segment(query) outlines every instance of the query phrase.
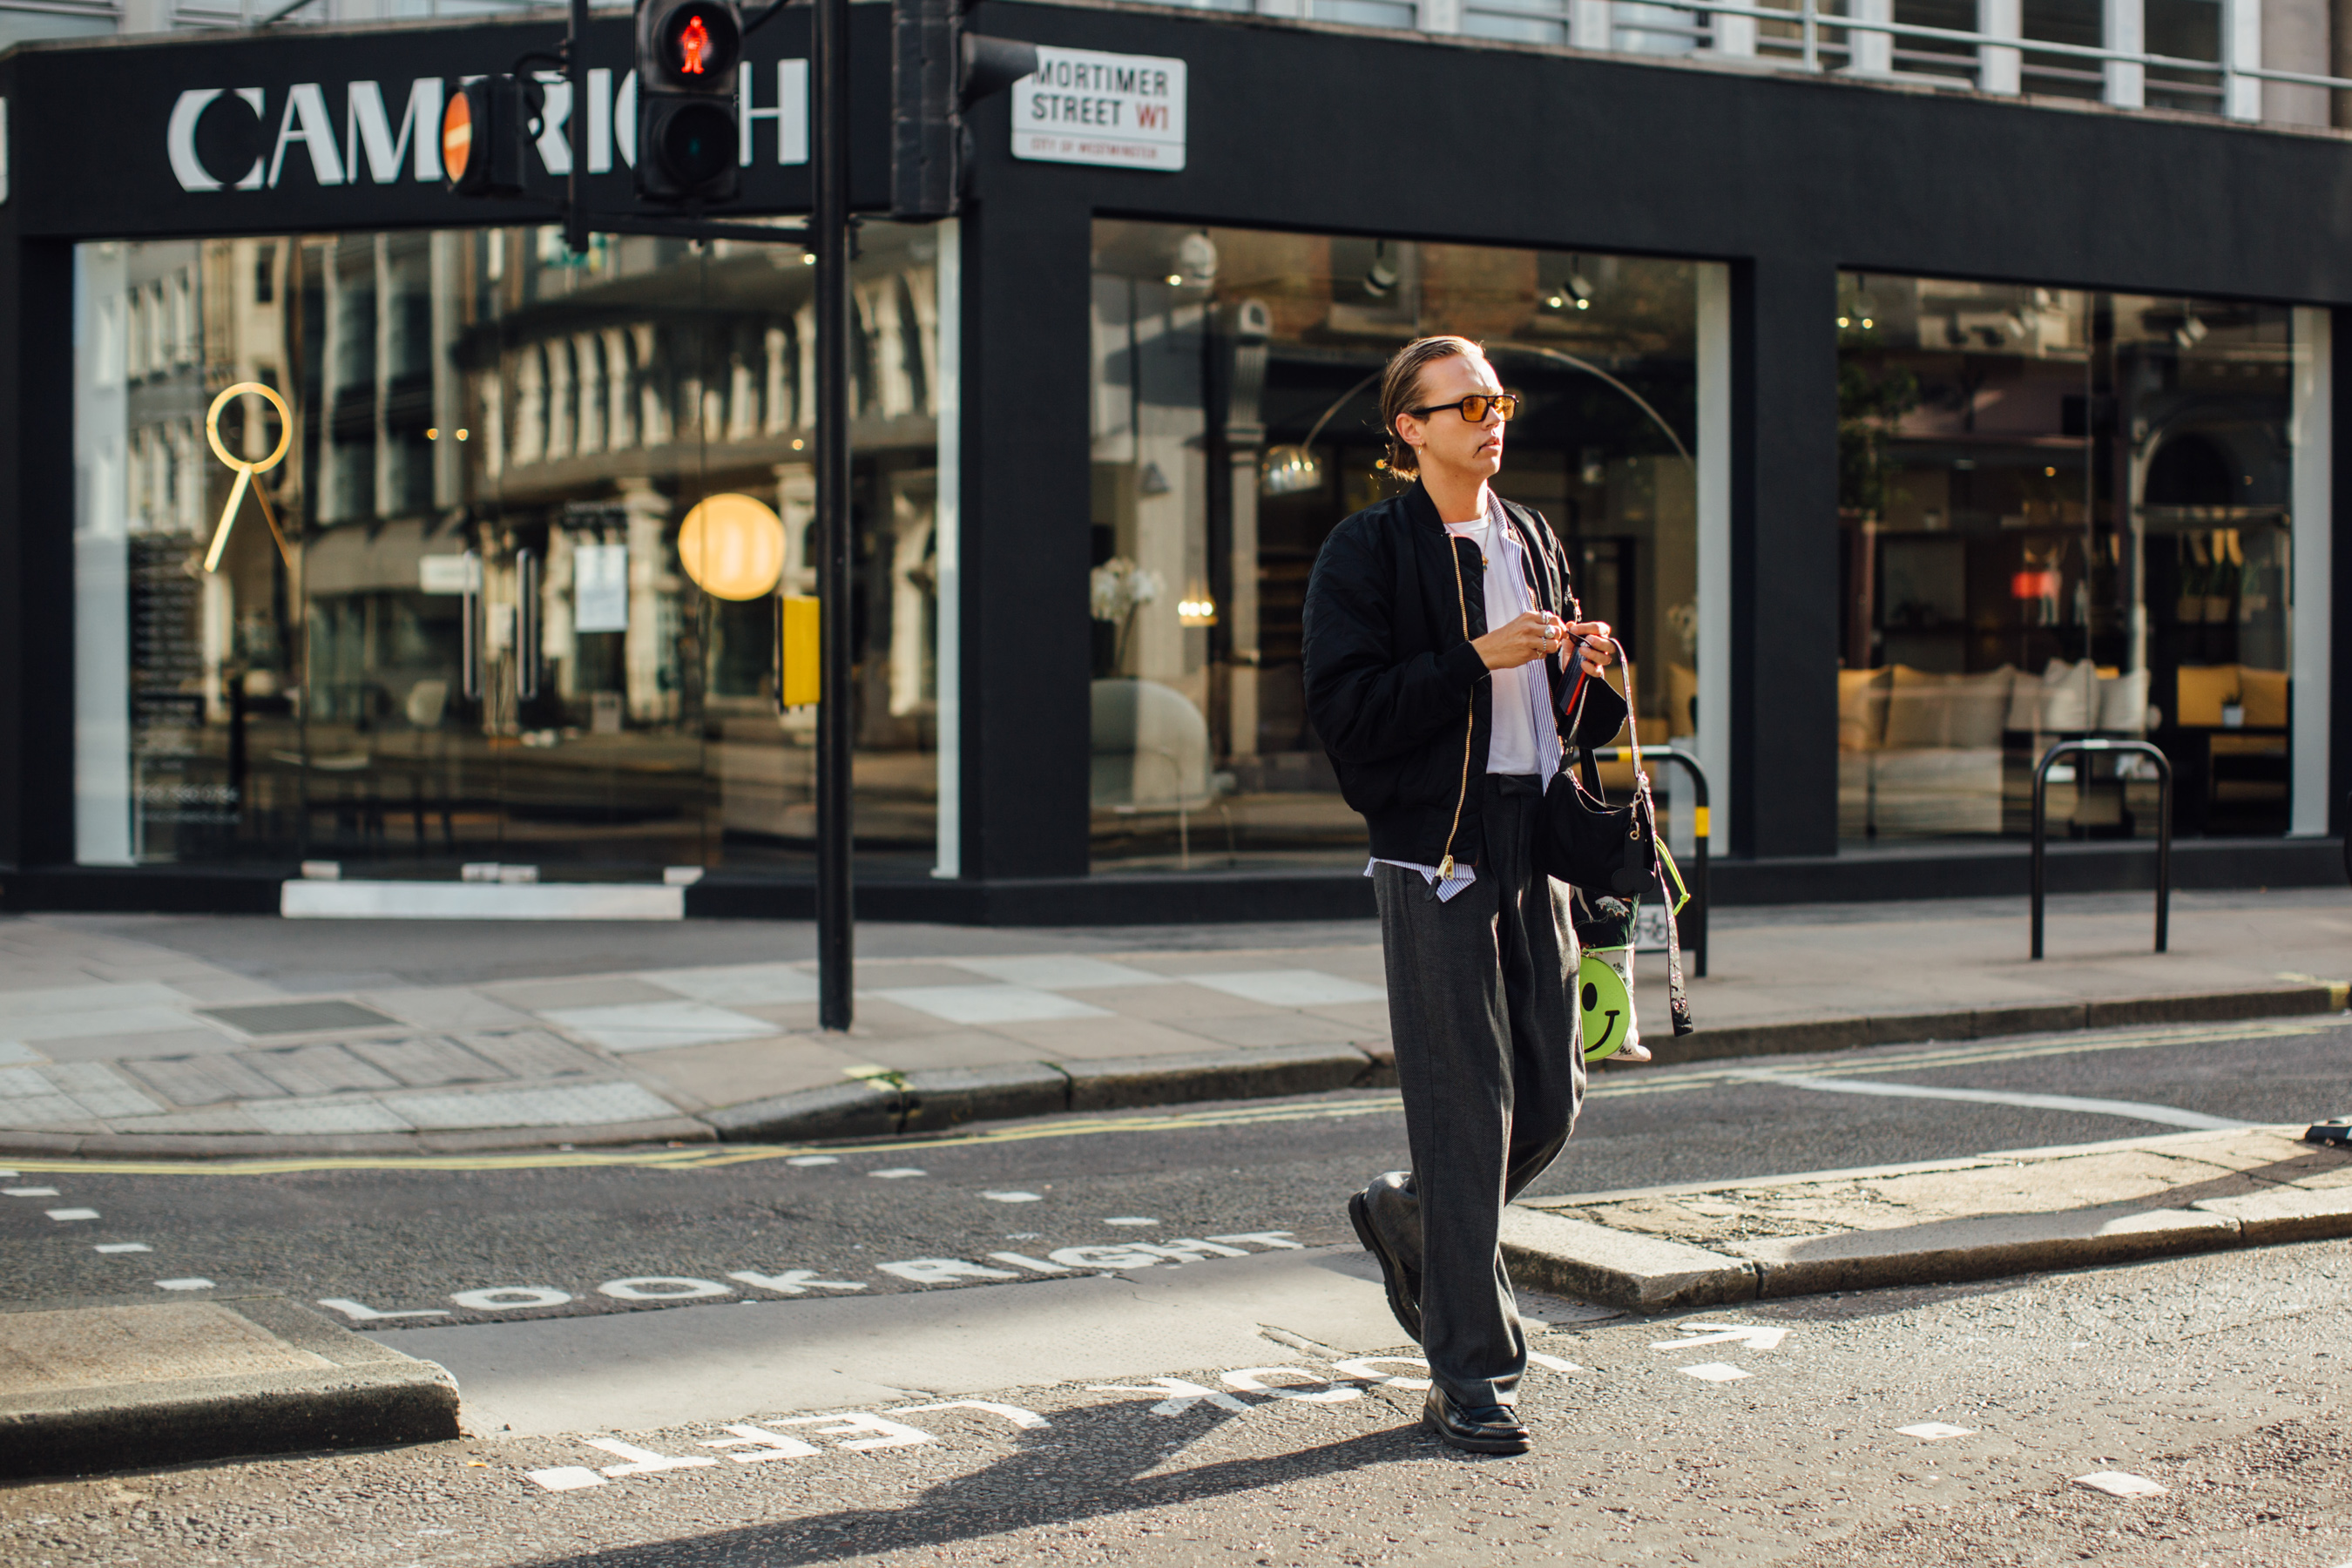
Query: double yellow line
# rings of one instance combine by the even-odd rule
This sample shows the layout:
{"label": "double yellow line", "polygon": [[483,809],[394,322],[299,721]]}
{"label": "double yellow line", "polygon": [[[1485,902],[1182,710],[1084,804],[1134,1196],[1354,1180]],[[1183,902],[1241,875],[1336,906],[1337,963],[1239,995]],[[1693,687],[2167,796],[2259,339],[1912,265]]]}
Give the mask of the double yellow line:
{"label": "double yellow line", "polygon": [[[702,1144],[639,1151],[541,1151],[457,1155],[354,1155],[205,1161],[37,1159],[0,1156],[0,1163],[21,1172],[140,1175],[250,1176],[363,1170],[484,1172],[614,1168],[695,1171],[822,1153],[903,1153],[925,1150],[1011,1145],[1045,1140],[1201,1130],[1393,1114],[1402,1105],[1398,1094],[1385,1092],[1334,1101],[1286,1101],[1192,1111],[1169,1111],[1059,1118],[983,1131],[904,1138],[876,1145]],[[2007,1044],[1962,1044],[1862,1060],[1840,1058],[1838,1076],[1917,1071],[2045,1057],[2191,1044],[2209,1045],[2307,1036],[2336,1026],[2333,1020],[2298,1020],[2150,1029],[2128,1033],[2032,1038]],[[1685,1092],[1737,1082],[1754,1083],[1774,1058],[1740,1058],[1736,1068],[1704,1065],[1659,1068],[1620,1081],[1614,1073],[1591,1090],[1596,1100]]]}

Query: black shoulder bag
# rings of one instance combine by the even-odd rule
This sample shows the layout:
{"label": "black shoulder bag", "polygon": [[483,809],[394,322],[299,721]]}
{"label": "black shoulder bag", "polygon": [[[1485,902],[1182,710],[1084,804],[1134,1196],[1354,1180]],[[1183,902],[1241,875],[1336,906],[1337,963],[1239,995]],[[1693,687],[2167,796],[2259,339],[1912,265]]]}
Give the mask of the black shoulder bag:
{"label": "black shoulder bag", "polygon": [[1549,782],[1544,799],[1544,829],[1538,847],[1543,869],[1554,879],[1591,892],[1627,898],[1635,895],[1655,875],[1654,827],[1644,817],[1642,796],[1623,807],[1606,806],[1594,759],[1587,748],[1580,758],[1581,780],[1565,767]]}
{"label": "black shoulder bag", "polygon": [[[1580,781],[1564,767],[1548,783],[1538,847],[1538,862],[1549,877],[1587,891],[1633,900],[1653,881],[1663,883],[1654,807],[1646,773],[1641,768],[1633,675],[1628,666],[1625,688],[1628,735],[1634,762],[1634,798],[1623,807],[1607,806],[1591,749],[1579,744]],[[1675,899],[1664,898],[1669,966],[1669,1003],[1674,1036],[1695,1032],[1684,988]],[[1589,678],[1580,671],[1566,707],[1571,715],[1579,712],[1582,681]]]}

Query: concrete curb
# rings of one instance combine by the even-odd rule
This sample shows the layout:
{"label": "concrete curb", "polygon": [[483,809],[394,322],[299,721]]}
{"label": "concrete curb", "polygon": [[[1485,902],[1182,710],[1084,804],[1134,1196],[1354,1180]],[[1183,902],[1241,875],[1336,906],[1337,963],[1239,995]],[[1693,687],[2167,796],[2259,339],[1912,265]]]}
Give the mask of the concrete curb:
{"label": "concrete curb", "polygon": [[1293,1096],[1379,1082],[1381,1060],[1353,1046],[1258,1048],[1163,1057],[930,1070],[874,1078],[766,1099],[705,1113],[703,1119],[725,1142],[743,1142],[886,1137],[941,1132],[970,1122],[1207,1100]]}
{"label": "concrete curb", "polygon": [[2288,1189],[2231,1198],[2203,1200],[2189,1205],[2195,1211],[2229,1217],[2239,1225],[2241,1239],[2244,1245],[2263,1246],[2352,1236],[2352,1189],[2300,1190]]}
{"label": "concrete curb", "polygon": [[662,1120],[580,1127],[542,1127],[436,1132],[357,1134],[216,1134],[213,1135],[70,1134],[0,1131],[0,1156],[126,1159],[266,1158],[308,1155],[459,1153],[553,1147],[559,1144],[583,1148],[683,1142],[708,1143],[719,1136],[708,1121],[682,1115]]}
{"label": "concrete curb", "polygon": [[1653,1312],[1752,1300],[1758,1295],[1757,1270],[1753,1262],[1666,1239],[1618,1231],[1589,1222],[1514,1205],[1505,1209],[1500,1243],[1513,1279],[1558,1294],[1609,1305]]}
{"label": "concrete curb", "polygon": [[885,1081],[860,1080],[779,1096],[706,1112],[704,1117],[722,1141],[738,1142],[792,1142],[808,1139],[877,1137],[896,1134],[901,1122],[898,1089]]}
{"label": "concrete curb", "polygon": [[1734,1244],[1729,1250],[1755,1264],[1760,1298],[1777,1298],[1852,1289],[1988,1279],[2138,1261],[2238,1245],[2241,1226],[2231,1217],[2168,1209],[2121,1213],[2095,1210],[1951,1219],[1889,1229]]}
{"label": "concrete curb", "polygon": [[1071,1084],[1067,1074],[1052,1064],[1037,1063],[972,1068],[931,1069],[906,1075],[902,1095],[902,1132],[939,1131],[971,1121],[1017,1119],[1058,1113],[1068,1106]]}
{"label": "concrete curb", "polygon": [[1830,1052],[1879,1045],[1974,1039],[2000,1036],[2070,1032],[2141,1025],[2237,1021],[2259,1017],[2315,1016],[2346,1009],[2347,986],[2322,984],[2077,1003],[2034,1003],[1986,1008],[1881,1015],[1855,1015],[1709,1029],[1679,1038],[1645,1034],[1644,1041],[1660,1065],[1671,1065],[1734,1057]]}
{"label": "concrete curb", "polygon": [[[325,1363],[226,1376],[196,1376],[0,1394],[0,1476],[9,1479],[90,1473],[229,1457],[452,1440],[460,1436],[457,1385],[443,1368],[377,1343],[280,1296],[219,1293],[204,1299],[271,1335],[288,1350]],[[155,1312],[179,1305],[142,1297],[25,1303],[0,1308],[8,1316],[116,1308]]]}
{"label": "concrete curb", "polygon": [[1366,1052],[1351,1045],[1276,1047],[1154,1058],[1118,1058],[1060,1064],[1071,1079],[1071,1110],[1097,1110],[1204,1100],[1284,1097],[1324,1092],[1362,1085],[1372,1076],[1375,1063]]}
{"label": "concrete curb", "polygon": [[[2049,1213],[1948,1218],[1912,1226],[1724,1244],[1720,1251],[1578,1219],[1561,1200],[1541,1200],[1546,1207],[1512,1206],[1506,1211],[1500,1240],[1514,1278],[1527,1284],[1611,1306],[1657,1311],[1823,1292],[1984,1279],[2126,1263],[2202,1251],[2352,1237],[2352,1188],[2286,1188],[2233,1197],[2196,1201],[2182,1208],[2105,1207]],[[1956,1161],[1736,1183],[1741,1189],[1969,1167],[1979,1162]],[[1645,1190],[1660,1194],[1720,1191],[1727,1183]]]}

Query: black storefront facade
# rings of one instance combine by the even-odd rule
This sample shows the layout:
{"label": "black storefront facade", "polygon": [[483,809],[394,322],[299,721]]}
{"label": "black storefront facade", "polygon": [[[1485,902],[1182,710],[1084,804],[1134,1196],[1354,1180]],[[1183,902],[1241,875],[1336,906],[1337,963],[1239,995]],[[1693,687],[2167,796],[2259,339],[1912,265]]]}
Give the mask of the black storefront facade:
{"label": "black storefront facade", "polygon": [[[1050,923],[1342,915],[1369,910],[1360,839],[1297,707],[1296,599],[1322,531],[1378,491],[1364,376],[1415,331],[1465,331],[1528,397],[1503,487],[1543,508],[1581,554],[1588,611],[1619,620],[1634,652],[1644,742],[1673,741],[1712,774],[1711,821],[1665,770],[1676,837],[1707,833],[1727,900],[2023,892],[2025,784],[2039,749],[2069,734],[2148,738],[2175,763],[2180,882],[2249,887],[2333,879],[2352,784],[2351,570],[2332,473],[2352,418],[2330,394],[2333,331],[2352,295],[2352,142],[2333,132],[1148,7],[984,5],[984,31],[1181,67],[1179,133],[1118,167],[1014,155],[1020,94],[978,110],[969,205],[952,225],[887,223],[885,11],[861,6],[857,392],[859,910],[868,917]],[[807,713],[776,710],[774,590],[806,592],[805,279],[796,243],[712,247],[613,235],[576,259],[546,236],[547,208],[457,201],[423,144],[446,85],[551,41],[554,26],[501,24],[24,47],[0,62],[16,152],[0,215],[0,900],[7,908],[362,911],[367,887],[430,885],[448,914],[520,888],[637,890],[694,914],[800,914],[808,909]],[[787,215],[804,205],[804,18],[787,11],[751,56],[744,213]],[[2146,886],[2156,784],[2128,772],[2061,791],[2056,886]],[[204,570],[235,475],[203,430],[222,389],[257,381],[287,398],[295,429],[269,485],[287,543],[248,502]],[[587,103],[591,205],[628,208],[625,17],[599,17]],[[261,461],[280,428],[256,393],[222,408],[227,457]]]}

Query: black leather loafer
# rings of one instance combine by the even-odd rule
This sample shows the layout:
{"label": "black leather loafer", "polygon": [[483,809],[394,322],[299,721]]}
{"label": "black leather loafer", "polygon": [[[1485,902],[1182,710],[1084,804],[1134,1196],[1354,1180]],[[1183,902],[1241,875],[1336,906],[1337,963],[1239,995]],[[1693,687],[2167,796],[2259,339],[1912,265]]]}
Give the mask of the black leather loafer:
{"label": "black leather loafer", "polygon": [[1366,1194],[1360,1192],[1350,1196],[1347,1208],[1353,1227],[1365,1249],[1375,1257],[1382,1271],[1388,1301],[1393,1315],[1416,1345],[1422,1342],[1422,1316],[1419,1303],[1420,1279],[1374,1226]]}
{"label": "black leather loafer", "polygon": [[1433,1386],[1427,1394],[1423,1419],[1423,1426],[1446,1445],[1460,1450],[1479,1454],[1515,1455],[1528,1452],[1532,1444],[1528,1431],[1509,1408],[1498,1405],[1466,1410],[1451,1399],[1442,1389]]}

